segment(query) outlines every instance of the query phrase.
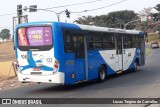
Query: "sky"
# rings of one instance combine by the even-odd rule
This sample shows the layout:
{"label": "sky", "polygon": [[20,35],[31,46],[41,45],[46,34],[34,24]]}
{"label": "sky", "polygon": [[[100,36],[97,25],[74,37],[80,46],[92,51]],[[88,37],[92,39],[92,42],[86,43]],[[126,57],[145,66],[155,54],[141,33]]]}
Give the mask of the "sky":
{"label": "sky", "polygon": [[[36,12],[23,12],[23,15],[28,15],[28,18],[29,22],[38,21],[57,21],[57,17],[55,13],[57,13],[63,11],[67,9],[71,12],[80,12],[82,13],[72,13],[70,14],[70,18],[67,18],[65,14],[60,14],[60,21],[63,22],[68,21],[66,22],[73,23],[79,17],[90,15],[92,16],[101,15],[107,14],[111,12],[125,10],[132,10],[136,12],[134,13],[137,13],[145,8],[151,7],[155,7],[158,4],[160,4],[160,0],[3,0],[3,1],[0,5],[0,30],[6,28],[10,29],[12,35],[13,29],[13,17],[16,17],[17,15],[17,5],[22,4],[23,9],[26,5],[28,7],[31,5],[37,5],[38,10],[39,9],[42,9],[54,7],[67,5],[81,3],[93,1],[97,1],[96,2],[88,3],[79,5],[69,6],[58,8],[49,9],[54,12],[52,12],[40,10]],[[94,9],[102,7],[106,7],[104,6],[108,6],[108,7],[94,11],[86,12],[82,12],[81,11]],[[157,12],[154,10],[153,8],[153,12]],[[10,15],[4,15],[6,14],[12,14]],[[120,3],[117,2],[122,2]],[[116,4],[114,5],[111,4]],[[15,13],[13,14],[10,13]]]}

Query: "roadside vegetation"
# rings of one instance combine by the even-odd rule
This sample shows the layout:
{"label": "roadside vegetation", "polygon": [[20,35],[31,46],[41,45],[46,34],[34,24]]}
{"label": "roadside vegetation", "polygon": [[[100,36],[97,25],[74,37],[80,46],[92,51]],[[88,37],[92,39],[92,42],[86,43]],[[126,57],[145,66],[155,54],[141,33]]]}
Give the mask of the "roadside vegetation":
{"label": "roadside vegetation", "polygon": [[150,46],[146,48],[146,56],[148,56],[151,52],[150,43],[153,41],[155,41],[159,43],[160,45],[160,38],[158,38],[158,34],[156,33],[154,34],[149,34],[148,37],[148,42],[145,44],[148,44]]}
{"label": "roadside vegetation", "polygon": [[146,55],[147,57],[150,53],[151,55],[151,48],[146,48]]}
{"label": "roadside vegetation", "polygon": [[148,43],[153,42],[151,41],[156,41],[160,43],[160,39],[158,38],[158,34],[156,33],[154,34],[149,34],[148,37]]}

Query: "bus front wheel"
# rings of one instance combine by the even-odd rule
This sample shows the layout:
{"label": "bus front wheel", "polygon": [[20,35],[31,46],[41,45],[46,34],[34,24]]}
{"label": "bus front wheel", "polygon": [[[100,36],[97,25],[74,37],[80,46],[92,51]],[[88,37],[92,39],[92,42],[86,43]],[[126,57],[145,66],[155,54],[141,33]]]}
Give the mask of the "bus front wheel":
{"label": "bus front wheel", "polygon": [[98,83],[103,82],[104,82],[106,78],[106,67],[103,65],[101,65],[99,69],[97,82],[100,82]]}
{"label": "bus front wheel", "polygon": [[134,71],[138,71],[138,63],[137,60],[134,64]]}

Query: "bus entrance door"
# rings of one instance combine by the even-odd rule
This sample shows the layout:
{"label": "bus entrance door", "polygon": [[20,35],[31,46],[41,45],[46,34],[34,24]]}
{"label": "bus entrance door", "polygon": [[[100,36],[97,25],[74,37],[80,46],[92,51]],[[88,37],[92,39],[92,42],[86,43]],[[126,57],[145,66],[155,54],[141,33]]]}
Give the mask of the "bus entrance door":
{"label": "bus entrance door", "polygon": [[76,36],[77,42],[77,43],[73,45],[77,45],[77,49],[74,50],[76,50],[75,55],[75,64],[76,76],[75,74],[76,81],[79,81],[87,79],[86,78],[86,74],[85,70],[86,72],[85,65],[85,51],[84,47],[85,49],[84,42],[84,36],[82,35],[78,35],[80,36]]}
{"label": "bus entrance door", "polygon": [[122,52],[122,36],[115,36],[116,52],[116,71],[117,73],[121,73],[122,71],[122,57],[123,59]]}

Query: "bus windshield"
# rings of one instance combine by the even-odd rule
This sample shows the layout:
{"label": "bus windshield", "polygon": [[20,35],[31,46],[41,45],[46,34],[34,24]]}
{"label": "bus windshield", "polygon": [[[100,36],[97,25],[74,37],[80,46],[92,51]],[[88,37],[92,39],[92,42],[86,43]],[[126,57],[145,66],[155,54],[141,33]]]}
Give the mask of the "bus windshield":
{"label": "bus windshield", "polygon": [[44,27],[23,27],[18,29],[18,42],[19,46],[42,46],[51,45],[52,43],[52,32],[51,27],[46,26]]}

